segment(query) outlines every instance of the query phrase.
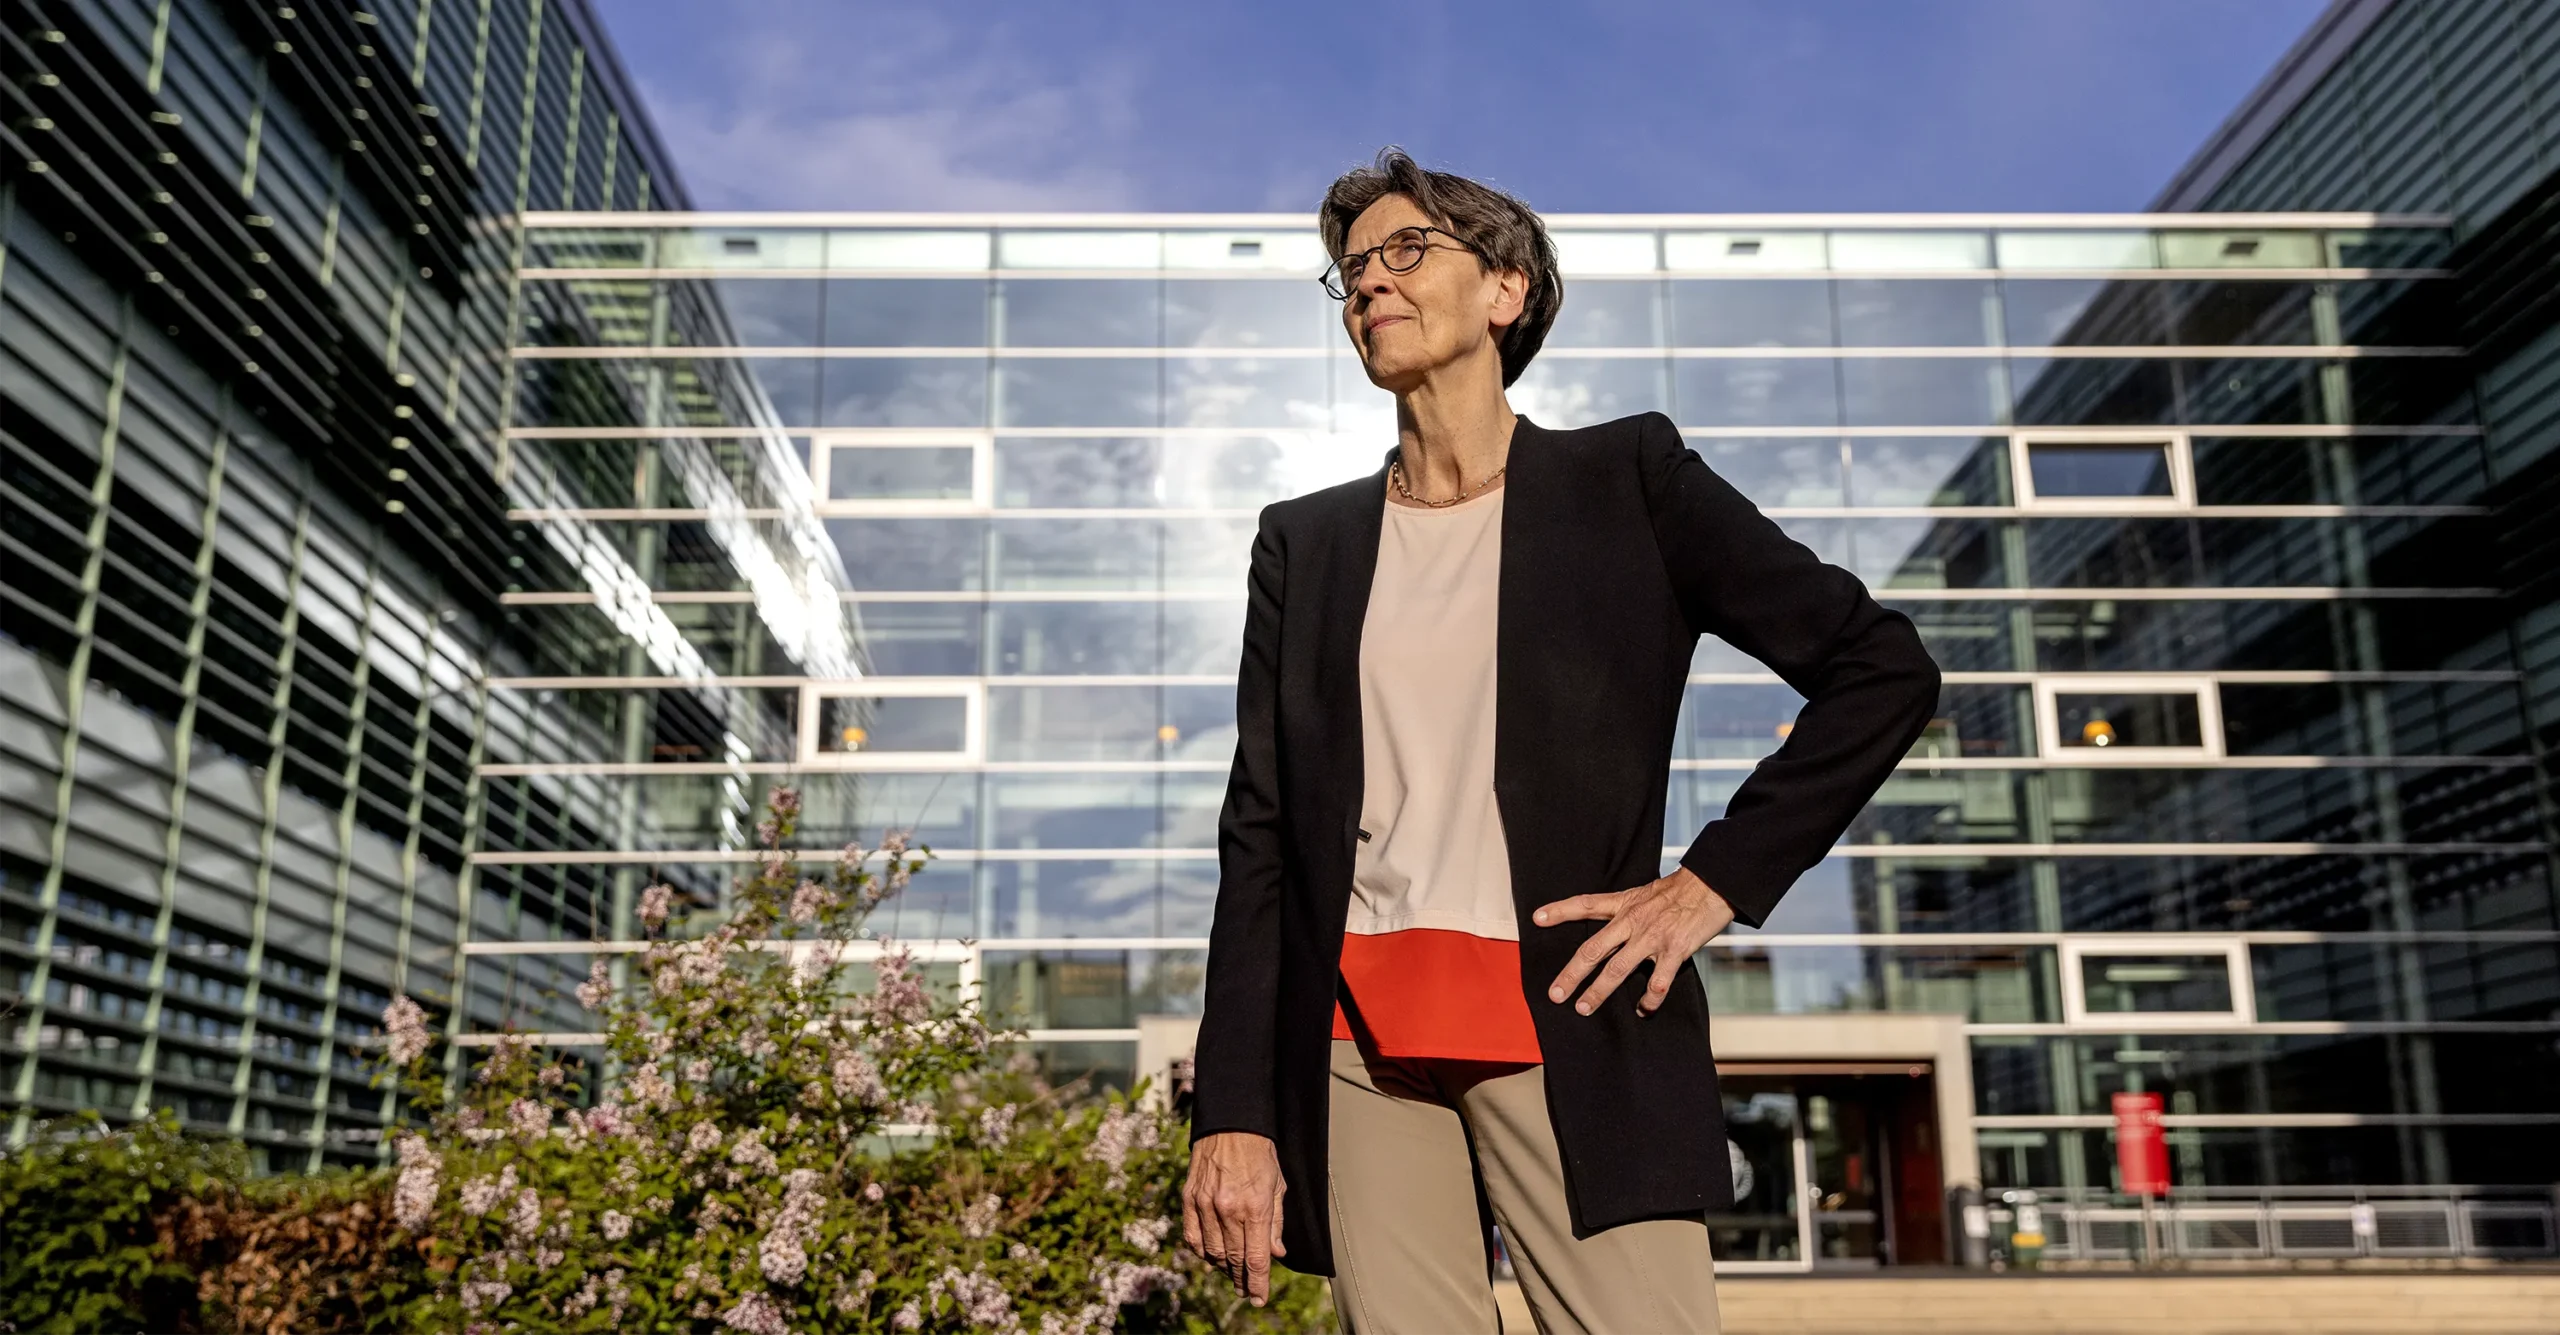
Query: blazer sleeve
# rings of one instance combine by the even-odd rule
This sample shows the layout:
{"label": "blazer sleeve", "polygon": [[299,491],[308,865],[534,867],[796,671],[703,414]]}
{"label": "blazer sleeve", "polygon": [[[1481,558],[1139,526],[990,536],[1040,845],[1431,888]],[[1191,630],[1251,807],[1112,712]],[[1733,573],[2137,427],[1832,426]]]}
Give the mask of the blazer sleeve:
{"label": "blazer sleeve", "polygon": [[1274,1085],[1281,942],[1280,910],[1284,837],[1277,751],[1277,679],[1285,551],[1278,523],[1266,507],[1251,551],[1247,606],[1237,690],[1237,744],[1218,826],[1220,880],[1214,908],[1194,1072],[1193,1135],[1244,1130],[1277,1139],[1278,1123]]}
{"label": "blazer sleeve", "polygon": [[1670,418],[1650,412],[1639,419],[1639,454],[1647,502],[1666,572],[1690,631],[1719,636],[1773,670],[1806,700],[1780,746],[1749,773],[1719,818],[1707,824],[1679,861],[1725,898],[1745,925],[1759,927],[1799,876],[1824,857],[1914,744],[1937,709],[1942,674],[1908,616],[1876,603],[1856,576],[1793,539],[1684,444]]}

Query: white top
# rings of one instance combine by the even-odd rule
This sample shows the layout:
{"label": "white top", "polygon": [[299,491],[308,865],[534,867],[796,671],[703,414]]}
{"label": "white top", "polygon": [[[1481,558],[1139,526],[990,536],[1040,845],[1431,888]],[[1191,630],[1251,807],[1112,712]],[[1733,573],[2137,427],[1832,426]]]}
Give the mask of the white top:
{"label": "white top", "polygon": [[1359,665],[1364,753],[1364,790],[1347,931],[1371,935],[1418,928],[1447,930],[1511,942],[1519,935],[1502,823],[1493,786],[1501,523],[1506,486],[1450,507],[1431,509],[1386,503],[1373,585],[1364,621]]}

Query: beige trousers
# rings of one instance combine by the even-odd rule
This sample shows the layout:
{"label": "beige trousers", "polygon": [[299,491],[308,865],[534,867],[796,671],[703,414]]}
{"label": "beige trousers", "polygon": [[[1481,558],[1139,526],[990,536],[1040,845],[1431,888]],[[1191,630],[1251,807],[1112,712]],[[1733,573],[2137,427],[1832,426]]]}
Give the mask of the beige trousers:
{"label": "beige trousers", "polygon": [[1548,1116],[1541,1066],[1364,1057],[1355,1042],[1332,1043],[1329,1171],[1337,1311],[1351,1335],[1493,1335],[1500,1331],[1478,1203],[1478,1184],[1506,1243],[1518,1281],[1542,1333],[1719,1332],[1709,1233],[1704,1220],[1645,1220],[1574,1238],[1558,1149]]}

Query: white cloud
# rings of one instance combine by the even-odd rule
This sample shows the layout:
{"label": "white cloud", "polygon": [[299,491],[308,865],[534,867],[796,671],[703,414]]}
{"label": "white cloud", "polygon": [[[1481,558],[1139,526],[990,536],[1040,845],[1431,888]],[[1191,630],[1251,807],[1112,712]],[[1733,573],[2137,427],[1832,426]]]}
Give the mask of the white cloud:
{"label": "white cloud", "polygon": [[1124,61],[1094,54],[1074,63],[1039,59],[1001,26],[963,28],[936,14],[871,15],[857,32],[838,28],[853,11],[758,5],[755,27],[735,33],[702,59],[713,79],[681,89],[644,79],[644,96],[699,208],[713,209],[904,210],[1125,209],[1143,193],[1118,159],[1139,125],[1135,70]]}

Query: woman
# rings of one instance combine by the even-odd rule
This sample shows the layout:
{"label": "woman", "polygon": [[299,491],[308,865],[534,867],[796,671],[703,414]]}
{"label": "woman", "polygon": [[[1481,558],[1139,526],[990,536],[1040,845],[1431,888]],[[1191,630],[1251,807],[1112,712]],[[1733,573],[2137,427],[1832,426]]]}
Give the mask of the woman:
{"label": "woman", "polygon": [[[1372,382],[1396,396],[1399,440],[1376,475],[1266,507],[1252,551],[1238,700],[1239,741],[1220,825],[1220,874],[1198,1051],[1185,1237],[1261,1303],[1272,1258],[1333,1279],[1338,1311],[1353,1332],[1496,1330],[1483,1218],[1496,1222],[1542,1330],[1716,1330],[1706,1214],[1731,1206],[1730,1166],[1694,953],[1734,920],[1758,927],[1797,876],[1822,858],[1920,734],[1936,705],[1940,675],[1908,618],[1878,605],[1855,577],[1792,540],[1684,446],[1670,420],[1655,412],[1578,430],[1549,430],[1513,413],[1503,393],[1536,353],[1563,300],[1552,246],[1535,214],[1503,193],[1388,152],[1333,184],[1319,213],[1345,329]],[[1765,663],[1807,699],[1793,727],[1682,855],[1673,874],[1658,877],[1672,736],[1699,634],[1716,634]]]}

